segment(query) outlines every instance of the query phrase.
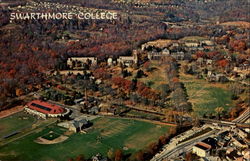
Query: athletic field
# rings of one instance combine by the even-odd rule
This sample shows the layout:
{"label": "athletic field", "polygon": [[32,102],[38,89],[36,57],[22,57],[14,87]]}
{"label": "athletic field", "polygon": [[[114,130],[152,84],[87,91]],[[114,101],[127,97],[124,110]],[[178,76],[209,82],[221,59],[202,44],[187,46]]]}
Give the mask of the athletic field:
{"label": "athletic field", "polygon": [[[112,148],[115,149],[123,149],[124,153],[128,154],[133,153],[145,147],[151,143],[157,141],[160,136],[168,132],[168,127],[164,125],[157,125],[146,122],[139,121],[126,119],[114,118],[98,118],[92,121],[94,123],[92,127],[87,134],[79,133],[72,133],[74,134],[64,133],[68,130],[60,128],[55,125],[49,127],[37,133],[33,133],[3,147],[0,147],[0,160],[21,160],[30,161],[35,159],[40,161],[51,160],[56,160],[65,161],[72,157],[76,157],[77,155],[82,154],[87,158],[99,153],[106,155],[108,150]],[[47,145],[37,144],[34,140],[41,136],[46,136],[50,130],[59,131],[65,135],[67,135],[70,137],[65,141],[57,144]]]}

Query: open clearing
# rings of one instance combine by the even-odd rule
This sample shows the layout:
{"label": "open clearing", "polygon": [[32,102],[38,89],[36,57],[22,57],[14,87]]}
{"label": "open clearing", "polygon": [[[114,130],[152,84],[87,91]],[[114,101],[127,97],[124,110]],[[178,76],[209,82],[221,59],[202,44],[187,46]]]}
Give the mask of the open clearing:
{"label": "open clearing", "polygon": [[[153,69],[151,72],[144,72],[149,76],[138,79],[140,81],[144,83],[154,89],[157,90],[161,91],[162,90],[161,86],[168,83],[166,79],[165,71],[166,65],[164,64],[159,64],[159,62],[155,61],[151,61],[149,67]],[[143,68],[143,71],[145,71],[147,70]]]}
{"label": "open clearing", "polygon": [[100,153],[106,155],[108,150],[112,148],[115,149],[122,149],[127,146],[128,150],[124,151],[126,154],[133,153],[143,148],[153,142],[157,141],[160,136],[168,132],[168,126],[162,125],[156,125],[151,123],[134,120],[115,118],[98,118],[92,121],[94,124],[87,134],[75,133],[71,134],[68,139],[63,142],[56,144],[47,145],[37,144],[34,140],[49,133],[52,130],[59,134],[65,134],[67,130],[58,127],[54,125],[36,133],[33,133],[21,139],[7,145],[0,147],[0,160],[13,160],[17,161],[25,160],[27,161],[36,159],[41,161],[48,160],[56,160],[65,161],[72,157],[76,157],[77,155],[82,154],[86,157],[90,157],[95,154]]}
{"label": "open clearing", "polygon": [[10,116],[0,119],[0,139],[4,139],[2,138],[4,137],[11,134],[15,132],[21,131],[21,130],[32,126],[32,124],[36,121],[35,117],[32,116],[23,112],[19,112],[19,113],[14,114]]}
{"label": "open clearing", "polygon": [[205,114],[213,114],[216,107],[222,107],[227,111],[232,106],[231,93],[226,89],[226,85],[217,83],[210,83],[205,80],[200,79],[196,79],[195,76],[189,75],[188,75],[181,73],[180,78],[181,82],[183,82],[187,90],[187,93],[189,97],[189,101],[192,103],[194,112],[200,116],[202,116]]}

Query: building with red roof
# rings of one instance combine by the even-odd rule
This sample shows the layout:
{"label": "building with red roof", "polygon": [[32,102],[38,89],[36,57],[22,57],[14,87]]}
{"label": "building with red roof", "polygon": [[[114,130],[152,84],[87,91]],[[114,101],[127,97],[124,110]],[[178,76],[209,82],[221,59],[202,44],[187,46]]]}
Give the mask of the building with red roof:
{"label": "building with red roof", "polygon": [[56,105],[46,102],[38,100],[34,100],[30,102],[25,106],[25,110],[29,113],[31,113],[39,116],[43,118],[52,117],[58,117],[63,116],[69,113],[69,110],[61,107],[61,106]]}
{"label": "building with red roof", "polygon": [[192,152],[198,156],[202,157],[206,157],[210,151],[212,147],[210,147],[212,146],[203,142],[198,142],[197,144],[193,146],[192,151]]}

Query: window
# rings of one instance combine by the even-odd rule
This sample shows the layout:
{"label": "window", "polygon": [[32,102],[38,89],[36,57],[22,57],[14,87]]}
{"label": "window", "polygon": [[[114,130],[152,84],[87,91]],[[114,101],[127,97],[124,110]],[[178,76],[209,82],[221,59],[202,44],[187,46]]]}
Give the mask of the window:
{"label": "window", "polygon": [[51,109],[47,107],[34,103],[32,103],[31,106],[33,106],[47,111],[51,111]]}

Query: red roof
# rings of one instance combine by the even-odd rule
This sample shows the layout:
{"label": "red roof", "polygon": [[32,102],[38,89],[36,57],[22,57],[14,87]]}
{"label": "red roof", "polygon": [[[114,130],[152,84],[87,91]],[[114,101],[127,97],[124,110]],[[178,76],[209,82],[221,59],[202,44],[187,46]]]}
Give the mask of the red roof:
{"label": "red roof", "polygon": [[207,150],[211,149],[211,145],[207,144],[203,142],[200,142],[195,145],[198,146],[200,148],[205,149],[203,150]]}
{"label": "red roof", "polygon": [[59,114],[64,112],[65,111],[62,107],[55,105],[42,101],[38,100],[34,100],[34,101],[28,103],[27,105],[30,109],[35,110],[42,113],[47,114]]}

